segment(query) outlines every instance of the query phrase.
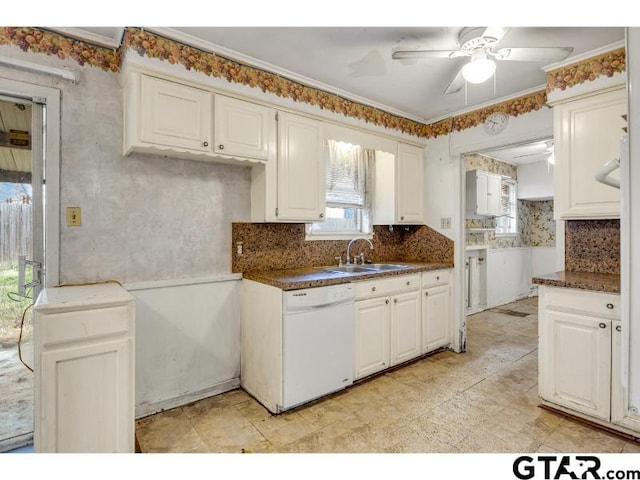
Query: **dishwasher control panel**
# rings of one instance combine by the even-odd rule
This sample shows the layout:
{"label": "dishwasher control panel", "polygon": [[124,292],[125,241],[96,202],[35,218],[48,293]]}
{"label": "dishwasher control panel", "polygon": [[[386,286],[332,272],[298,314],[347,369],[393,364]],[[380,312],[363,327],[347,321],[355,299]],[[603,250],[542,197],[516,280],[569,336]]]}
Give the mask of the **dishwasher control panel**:
{"label": "dishwasher control panel", "polygon": [[353,284],[344,284],[329,286],[310,288],[283,292],[284,308],[285,312],[317,308],[325,306],[350,302],[354,300],[355,294]]}

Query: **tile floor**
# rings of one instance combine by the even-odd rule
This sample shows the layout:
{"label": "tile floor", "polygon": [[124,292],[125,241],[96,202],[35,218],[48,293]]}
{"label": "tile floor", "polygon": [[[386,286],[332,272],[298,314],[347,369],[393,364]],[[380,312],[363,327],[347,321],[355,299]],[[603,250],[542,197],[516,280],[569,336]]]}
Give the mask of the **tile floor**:
{"label": "tile floor", "polygon": [[[244,391],[236,390],[138,420],[135,429],[142,452],[206,452],[341,453],[426,452],[457,453],[525,452],[602,453],[640,452],[640,444],[537,407],[537,298],[533,297],[468,317],[468,341],[466,353],[441,352],[367,381],[313,403],[276,416],[272,415]],[[507,310],[521,312],[527,316],[508,315]]]}

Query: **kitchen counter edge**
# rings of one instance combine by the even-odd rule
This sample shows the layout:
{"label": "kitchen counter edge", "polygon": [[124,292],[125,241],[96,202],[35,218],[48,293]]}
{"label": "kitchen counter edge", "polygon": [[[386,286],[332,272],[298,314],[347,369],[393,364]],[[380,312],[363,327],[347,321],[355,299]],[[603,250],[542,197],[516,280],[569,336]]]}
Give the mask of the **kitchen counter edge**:
{"label": "kitchen counter edge", "polygon": [[620,275],[613,274],[567,271],[558,271],[547,274],[538,276],[532,278],[534,284],[541,285],[587,290],[611,293],[620,293]]}
{"label": "kitchen counter edge", "polygon": [[285,290],[293,290],[343,284],[358,281],[386,277],[413,274],[425,271],[448,269],[453,268],[453,264],[442,263],[391,262],[406,265],[409,267],[396,270],[390,270],[379,272],[365,272],[342,274],[331,273],[323,270],[328,267],[312,267],[282,270],[274,270],[251,272],[244,272],[243,278],[276,287]]}

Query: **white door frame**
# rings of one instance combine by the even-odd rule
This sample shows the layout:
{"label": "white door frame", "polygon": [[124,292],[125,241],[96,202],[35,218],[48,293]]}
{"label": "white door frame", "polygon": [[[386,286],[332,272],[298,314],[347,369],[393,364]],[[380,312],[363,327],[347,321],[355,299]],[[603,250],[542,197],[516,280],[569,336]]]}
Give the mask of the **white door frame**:
{"label": "white door frame", "polygon": [[44,233],[46,241],[45,248],[45,287],[59,285],[60,270],[60,250],[59,246],[60,236],[60,137],[61,133],[60,124],[60,90],[48,87],[7,79],[0,76],[0,95],[19,97],[46,104],[46,130],[45,163],[44,175],[46,180],[46,184],[44,197],[45,207],[44,213],[45,217]]}
{"label": "white door frame", "polygon": [[[454,287],[453,301],[454,319],[453,332],[459,332],[459,336],[455,338],[453,344],[456,352],[466,351],[466,310],[464,302],[464,277],[465,247],[466,243],[465,230],[466,178],[465,174],[464,155],[471,154],[481,151],[511,145],[535,141],[539,139],[553,137],[553,124],[507,136],[502,135],[489,137],[479,142],[472,134],[467,137],[472,142],[465,142],[465,132],[451,133],[450,146],[450,158],[455,163],[459,182],[457,186],[458,190],[457,198],[458,204],[455,209],[458,213],[458,220],[454,238]],[[556,242],[564,243],[564,239],[556,238]],[[564,230],[556,233],[563,235]]]}

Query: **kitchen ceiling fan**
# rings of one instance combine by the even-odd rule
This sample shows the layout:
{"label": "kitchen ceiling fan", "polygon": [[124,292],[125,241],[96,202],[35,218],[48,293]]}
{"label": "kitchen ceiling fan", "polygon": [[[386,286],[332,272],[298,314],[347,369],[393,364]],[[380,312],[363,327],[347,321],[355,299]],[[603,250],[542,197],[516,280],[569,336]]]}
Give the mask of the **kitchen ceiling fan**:
{"label": "kitchen ceiling fan", "polygon": [[445,59],[456,59],[462,57],[470,57],[469,61],[462,66],[448,86],[444,93],[449,94],[457,92],[463,87],[466,81],[473,83],[481,83],[489,79],[494,74],[496,67],[496,61],[544,62],[551,63],[563,60],[571,54],[573,47],[500,47],[499,42],[510,29],[505,27],[467,27],[460,32],[459,38],[461,47],[457,50],[398,50],[392,53],[392,59],[414,59],[418,58]]}

